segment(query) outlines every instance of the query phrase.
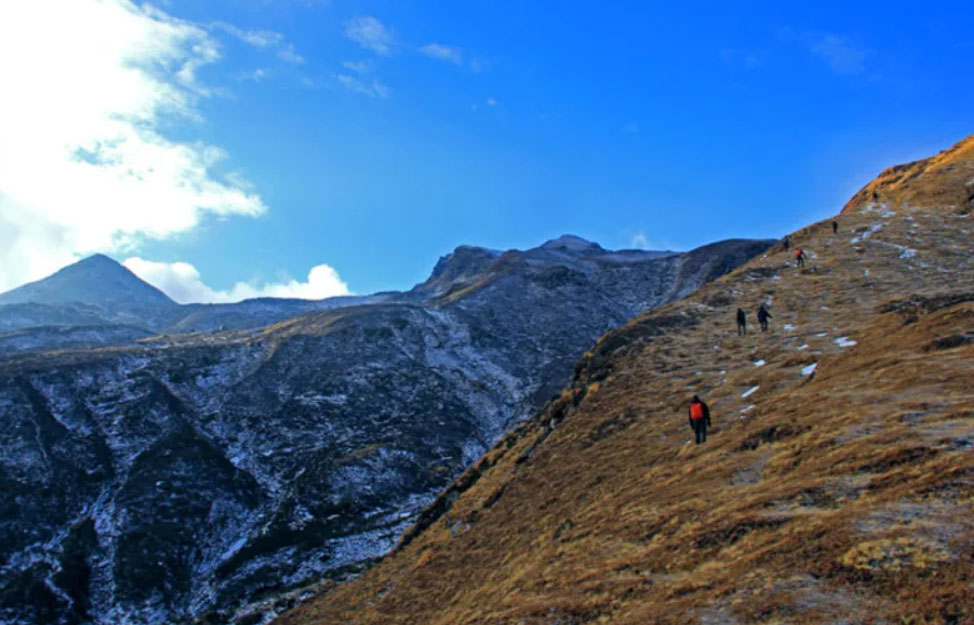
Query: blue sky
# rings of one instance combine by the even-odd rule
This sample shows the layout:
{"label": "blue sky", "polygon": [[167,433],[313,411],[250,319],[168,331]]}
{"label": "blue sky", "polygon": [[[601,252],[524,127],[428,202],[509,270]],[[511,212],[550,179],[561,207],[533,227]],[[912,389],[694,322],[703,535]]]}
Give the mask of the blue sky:
{"label": "blue sky", "polygon": [[[974,37],[966,27],[974,16],[970,3],[940,3],[935,11],[909,4],[739,2],[733,3],[444,2],[272,0],[169,0],[138,7],[139,16],[191,33],[183,40],[167,41],[182,57],[168,48],[147,57],[154,80],[187,90],[189,112],[156,114],[149,123],[172,146],[209,146],[222,151],[200,174],[250,198],[229,200],[224,210],[197,209],[194,218],[161,228],[136,224],[100,247],[171,291],[185,287],[184,300],[264,294],[322,293],[300,289],[311,267],[327,264],[353,293],[406,288],[426,278],[437,258],[463,243],[504,249],[530,247],[566,232],[612,247],[689,248],[727,237],[776,237],[837,212],[852,193],[888,165],[929,155],[974,132]],[[99,246],[76,243],[61,255],[66,261]],[[192,83],[165,74],[191,68]],[[270,284],[291,284],[296,290],[266,290]]]}

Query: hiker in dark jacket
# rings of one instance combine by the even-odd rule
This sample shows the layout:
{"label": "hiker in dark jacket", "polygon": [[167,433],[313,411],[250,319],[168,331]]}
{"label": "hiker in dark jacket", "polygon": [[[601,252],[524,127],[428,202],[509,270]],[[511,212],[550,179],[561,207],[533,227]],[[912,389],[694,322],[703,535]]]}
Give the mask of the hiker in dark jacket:
{"label": "hiker in dark jacket", "polygon": [[694,432],[697,445],[706,441],[707,429],[711,422],[709,407],[696,395],[694,395],[689,406],[689,423]]}
{"label": "hiker in dark jacket", "polygon": [[788,251],[790,246],[790,241],[788,236],[785,236],[783,240],[783,247],[785,251]]}
{"label": "hiker in dark jacket", "polygon": [[736,315],[736,319],[737,325],[738,335],[746,335],[746,315],[742,308],[738,308]]}
{"label": "hiker in dark jacket", "polygon": [[772,317],[762,302],[757,312],[757,317],[761,327],[762,332],[768,332],[768,320]]}
{"label": "hiker in dark jacket", "polygon": [[836,220],[833,220],[832,223],[833,233],[835,234],[837,233],[839,224],[838,223]]}

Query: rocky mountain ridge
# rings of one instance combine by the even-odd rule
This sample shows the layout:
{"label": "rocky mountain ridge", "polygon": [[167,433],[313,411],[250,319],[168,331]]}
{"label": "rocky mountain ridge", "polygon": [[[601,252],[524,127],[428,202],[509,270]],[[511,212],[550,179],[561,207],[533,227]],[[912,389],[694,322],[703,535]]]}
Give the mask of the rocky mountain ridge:
{"label": "rocky mountain ridge", "polygon": [[[936,157],[885,172],[845,207],[835,234],[829,218],[790,235],[792,250],[777,246],[684,299],[647,312],[600,338],[575,366],[573,382],[529,421],[512,430],[429,505],[392,553],[358,579],[329,589],[275,621],[278,625],[358,624],[489,625],[697,623],[707,624],[790,623],[973,623],[971,589],[974,578],[974,396],[970,383],[974,353],[974,262],[968,192],[974,179],[973,138]],[[693,393],[709,402],[715,425],[706,444],[694,446],[687,422],[687,402]],[[751,315],[761,302],[772,312],[771,331],[736,335],[733,312],[742,305]],[[803,247],[809,258],[804,268],[795,268],[793,247]]]}
{"label": "rocky mountain ridge", "polygon": [[[685,295],[766,249],[770,241],[726,241],[681,254],[597,251],[590,246],[503,252],[469,264],[463,247],[442,263],[428,282],[405,294],[387,294],[283,319],[273,316],[301,303],[258,300],[241,303],[252,319],[274,318],[273,324],[148,336],[132,344],[53,350],[26,349],[0,359],[0,446],[0,486],[5,504],[0,513],[0,621],[12,623],[141,624],[269,619],[282,593],[320,579],[342,579],[382,555],[439,491],[513,425],[525,419],[570,378],[572,364],[594,338],[644,309]],[[109,310],[100,302],[65,304],[17,304],[50,312],[69,305],[76,311]],[[217,316],[207,313],[188,327],[207,327]],[[68,334],[85,330],[76,327],[46,330]]]}
{"label": "rocky mountain ridge", "polygon": [[[487,276],[496,262],[524,258],[575,267],[611,261],[639,262],[674,254],[639,250],[608,252],[598,245],[566,234],[529,251],[509,250],[505,252],[472,246],[462,246],[440,259],[428,280],[405,292],[387,292],[361,296],[340,296],[317,300],[258,298],[225,304],[178,304],[107,256],[97,254],[62,269],[46,278],[0,294],[0,354],[49,349],[82,348],[130,344],[148,336],[259,328],[304,314],[346,307],[398,302],[424,302],[443,295],[449,290],[457,291]],[[126,326],[125,332],[107,330],[116,326]]]}

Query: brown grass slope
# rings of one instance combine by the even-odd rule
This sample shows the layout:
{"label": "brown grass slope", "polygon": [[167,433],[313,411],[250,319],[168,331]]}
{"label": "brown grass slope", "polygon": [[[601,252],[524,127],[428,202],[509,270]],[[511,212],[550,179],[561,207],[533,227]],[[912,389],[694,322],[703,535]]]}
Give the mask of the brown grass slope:
{"label": "brown grass slope", "polygon": [[860,209],[869,203],[885,203],[889,205],[900,205],[904,203],[917,207],[931,207],[954,206],[959,212],[966,213],[974,208],[974,184],[969,183],[974,175],[974,134],[934,156],[922,160],[886,168],[877,178],[862,189],[847,203],[841,212],[846,213]]}
{"label": "brown grass slope", "polygon": [[[838,236],[825,221],[794,234],[791,242],[811,255],[806,268],[798,271],[780,246],[684,300],[647,313],[602,338],[577,366],[575,383],[536,418],[511,433],[454,484],[430,509],[399,549],[360,578],[317,597],[278,619],[280,624],[451,624],[688,623],[974,623],[974,238],[974,220],[955,203],[925,208],[865,203],[843,214]],[[964,148],[934,171],[944,197],[957,197],[974,176],[970,149]],[[690,445],[685,401],[698,392],[712,405],[715,429],[705,446]],[[733,314],[739,304],[752,314],[760,301],[771,301],[772,332],[735,336]],[[923,172],[911,184],[929,187]],[[842,348],[840,336],[858,343]],[[817,362],[813,377],[801,372]]]}

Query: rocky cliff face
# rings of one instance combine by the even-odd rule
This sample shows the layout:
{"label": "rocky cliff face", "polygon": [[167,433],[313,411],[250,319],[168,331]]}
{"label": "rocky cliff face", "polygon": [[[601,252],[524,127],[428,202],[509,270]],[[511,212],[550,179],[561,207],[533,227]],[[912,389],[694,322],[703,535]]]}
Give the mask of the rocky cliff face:
{"label": "rocky cliff face", "polygon": [[[964,194],[974,178],[974,157],[969,150],[952,150],[896,188],[902,199],[894,204],[855,202],[840,215],[837,235],[828,219],[790,235],[810,257],[803,269],[779,245],[682,300],[651,310],[603,336],[575,365],[573,382],[532,419],[514,429],[445,490],[403,537],[396,552],[355,580],[323,594],[279,618],[279,625],[370,624],[504,625],[695,623],[971,623],[974,533],[974,392],[970,384],[974,351],[974,264],[970,244],[974,229]],[[706,443],[695,447],[687,420],[690,395],[699,394],[710,404],[714,426]],[[736,335],[733,314],[739,305],[753,313],[761,302],[772,312],[771,331]]]}
{"label": "rocky cliff face", "polygon": [[[386,552],[436,494],[513,425],[525,419],[570,378],[572,364],[594,338],[638,312],[682,296],[766,249],[769,242],[727,241],[684,254],[614,253],[572,240],[523,252],[458,251],[441,261],[430,280],[407,294],[389,294],[291,318],[266,327],[153,336],[133,345],[40,352],[25,346],[0,361],[0,502],[0,621],[12,623],[152,623],[261,621],[277,609],[273,598],[309,582],[347,577]],[[240,305],[275,314],[299,303],[257,301]],[[73,330],[54,330],[69,346]]]}

